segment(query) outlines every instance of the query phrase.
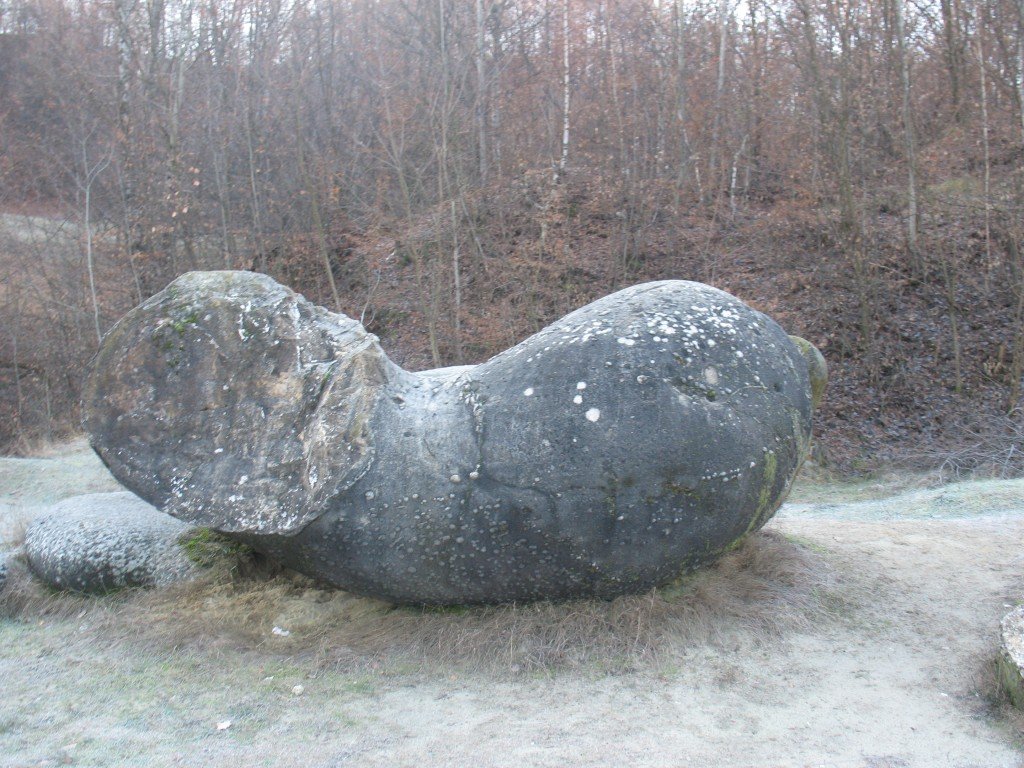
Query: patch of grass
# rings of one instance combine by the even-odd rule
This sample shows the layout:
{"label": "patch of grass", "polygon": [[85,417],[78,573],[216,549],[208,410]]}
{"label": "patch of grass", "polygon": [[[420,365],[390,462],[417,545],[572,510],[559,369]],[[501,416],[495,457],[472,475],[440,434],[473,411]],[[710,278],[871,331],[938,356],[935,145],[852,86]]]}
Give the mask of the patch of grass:
{"label": "patch of grass", "polygon": [[191,531],[182,536],[179,541],[187,557],[195,564],[205,568],[209,568],[226,560],[242,560],[251,559],[254,551],[248,546],[234,541],[208,528],[200,528]]}
{"label": "patch of grass", "polygon": [[[796,544],[773,531],[755,533],[713,565],[693,573],[668,588],[616,599],[427,609],[398,608],[379,601],[321,587],[308,578],[289,572],[240,576],[215,568],[195,582],[92,601],[64,596],[50,597],[50,602],[22,601],[7,611],[30,620],[45,611],[86,612],[85,620],[110,640],[129,637],[151,649],[218,648],[259,651],[287,666],[300,657],[308,668],[391,674],[434,674],[454,671],[546,675],[562,670],[618,672],[670,661],[678,651],[697,644],[742,641],[757,644],[835,617],[832,597],[839,589],[837,577],[821,554]],[[277,666],[268,664],[265,674],[278,676]],[[273,634],[274,626],[289,634]]]}
{"label": "patch of grass", "polygon": [[792,489],[786,501],[796,503],[840,503],[884,499],[908,490],[935,487],[943,484],[936,472],[888,472],[853,478],[839,478],[818,467],[809,472],[805,466],[797,476]]}
{"label": "patch of grass", "polygon": [[1004,731],[1018,749],[1024,750],[1024,710],[1017,708],[1011,700],[1001,681],[998,660],[999,651],[994,645],[988,658],[979,659],[973,673],[972,687],[969,694],[976,702],[976,715],[985,718]]}
{"label": "patch of grass", "polygon": [[[83,438],[73,450],[63,453],[56,452],[49,457],[31,458],[0,458],[0,506],[6,505],[11,512],[18,512],[19,508],[45,505],[54,503],[70,496],[101,492],[123,491]],[[0,514],[0,538],[4,537],[2,526],[15,517],[9,511]],[[47,450],[59,451],[55,446]]]}
{"label": "patch of grass", "polygon": [[363,676],[346,682],[343,687],[346,692],[354,695],[363,696],[374,694],[379,690],[379,684],[373,678]]}
{"label": "patch of grass", "polygon": [[0,558],[9,556],[10,551],[20,549],[24,543],[29,522],[26,517],[12,513],[0,524]]}
{"label": "patch of grass", "polygon": [[412,606],[397,606],[395,610],[402,610],[409,611],[415,614],[445,616],[459,616],[469,614],[475,609],[471,606],[465,605],[435,605],[418,607]]}
{"label": "patch of grass", "polygon": [[62,619],[85,614],[94,609],[98,614],[115,610],[131,589],[100,596],[89,596],[56,590],[44,584],[32,576],[23,551],[7,558],[8,573],[0,592],[0,619],[18,619],[31,618],[35,620]]}
{"label": "patch of grass", "polygon": [[798,546],[821,555],[829,555],[829,549],[820,543],[812,539],[794,534],[784,533],[781,535],[787,540]]}
{"label": "patch of grass", "polygon": [[24,720],[12,715],[0,717],[0,735],[5,735],[13,733],[21,729],[24,725]]}
{"label": "patch of grass", "polygon": [[957,200],[967,197],[978,197],[982,194],[981,183],[977,178],[967,175],[952,178],[927,186],[927,195],[937,199]]}

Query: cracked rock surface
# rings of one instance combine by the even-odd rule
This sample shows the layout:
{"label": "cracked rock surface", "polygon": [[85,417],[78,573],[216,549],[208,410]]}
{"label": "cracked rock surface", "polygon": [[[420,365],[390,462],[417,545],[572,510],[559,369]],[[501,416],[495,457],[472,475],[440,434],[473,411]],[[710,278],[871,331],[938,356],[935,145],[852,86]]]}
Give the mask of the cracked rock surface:
{"label": "cracked rock surface", "polygon": [[587,305],[483,364],[414,373],[395,366],[358,322],[316,306],[264,275],[241,271],[186,274],[123,318],[106,336],[87,382],[83,407],[92,445],[120,482],[151,503],[184,521],[225,532],[299,571],[349,590],[402,603],[448,604],[617,595],[645,591],[713,558],[767,521],[783,500],[811,439],[812,377],[823,387],[824,367],[769,318],[718,289],[682,280],[635,285]]}
{"label": "cracked rock surface", "polygon": [[190,532],[190,526],[161,512],[130,492],[82,495],[65,499],[34,519],[27,529],[24,546],[29,567],[35,575],[54,588],[90,593],[102,593],[126,587],[162,586],[195,576],[198,572],[179,541]]}

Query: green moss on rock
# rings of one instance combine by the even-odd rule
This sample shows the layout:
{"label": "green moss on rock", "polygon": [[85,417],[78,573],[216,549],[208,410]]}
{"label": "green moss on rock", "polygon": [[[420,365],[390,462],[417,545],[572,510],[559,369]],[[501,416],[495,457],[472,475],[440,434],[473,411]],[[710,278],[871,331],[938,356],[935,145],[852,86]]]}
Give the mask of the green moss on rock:
{"label": "green moss on rock", "polygon": [[186,555],[192,562],[201,567],[208,568],[223,560],[237,558],[243,558],[251,556],[252,552],[251,548],[245,545],[234,541],[208,528],[199,528],[192,530],[179,540]]}
{"label": "green moss on rock", "polygon": [[807,363],[811,387],[812,403],[813,407],[816,411],[823,399],[828,380],[828,366],[821,352],[810,342],[800,337],[791,335],[790,338],[798,348]]}
{"label": "green moss on rock", "polygon": [[1001,625],[1001,646],[997,662],[997,671],[1000,684],[1014,706],[1024,711],[1024,606],[1019,606],[1003,618]]}

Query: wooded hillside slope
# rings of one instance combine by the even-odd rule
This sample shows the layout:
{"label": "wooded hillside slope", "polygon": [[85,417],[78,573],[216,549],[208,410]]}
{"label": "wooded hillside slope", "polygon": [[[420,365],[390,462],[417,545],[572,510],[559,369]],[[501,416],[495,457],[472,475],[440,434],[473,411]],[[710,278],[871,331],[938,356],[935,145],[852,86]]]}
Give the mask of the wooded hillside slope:
{"label": "wooded hillside slope", "polygon": [[0,445],[13,451],[75,428],[80,377],[102,334],[123,312],[186,270],[226,268],[263,270],[312,298],[363,320],[400,364],[419,367],[481,361],[593,298],[637,281],[664,278],[699,279],[730,291],[820,346],[832,369],[832,384],[818,430],[825,455],[841,469],[865,469],[892,460],[1011,472],[1022,468],[1021,379],[1024,368],[1024,3],[1020,0],[876,0],[661,2],[653,0],[128,0],[2,0],[0,7],[0,238]]}

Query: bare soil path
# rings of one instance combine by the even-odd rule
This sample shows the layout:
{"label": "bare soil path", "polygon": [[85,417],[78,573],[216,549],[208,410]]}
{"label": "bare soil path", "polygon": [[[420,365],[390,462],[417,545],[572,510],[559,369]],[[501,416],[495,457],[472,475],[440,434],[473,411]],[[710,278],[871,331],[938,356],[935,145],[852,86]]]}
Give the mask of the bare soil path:
{"label": "bare soil path", "polygon": [[[255,642],[160,641],[139,619],[158,624],[163,614],[145,612],[147,596],[130,602],[90,601],[79,612],[0,619],[0,766],[296,766],[783,766],[1019,768],[1024,765],[1023,722],[995,700],[992,669],[1000,617],[1024,598],[1024,480],[963,483],[934,489],[804,482],[770,526],[769,539],[812,557],[825,572],[811,589],[822,597],[814,622],[782,621],[763,633],[750,621],[722,618],[700,639],[668,644],[631,660],[586,657],[581,663],[526,669],[460,663],[456,653],[433,665],[422,657],[380,657],[344,662],[278,640],[269,629]],[[0,537],[16,535],[17,521],[31,516],[40,505],[76,492],[106,490],[113,482],[80,442],[47,459],[0,459]],[[437,626],[465,618],[454,613],[434,617]]]}

